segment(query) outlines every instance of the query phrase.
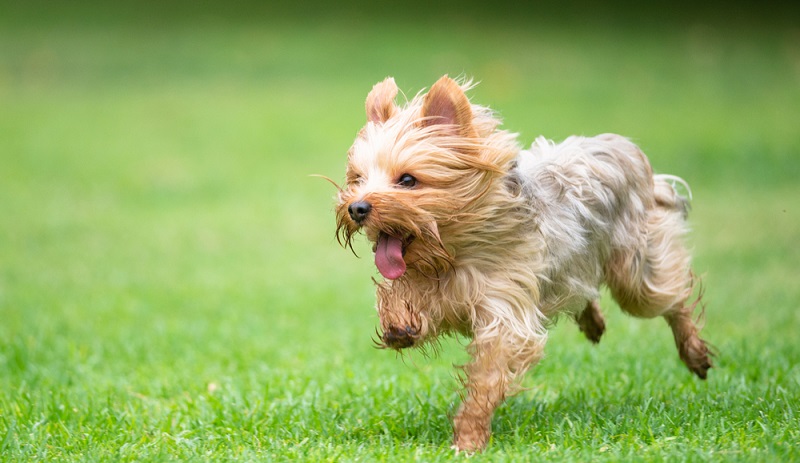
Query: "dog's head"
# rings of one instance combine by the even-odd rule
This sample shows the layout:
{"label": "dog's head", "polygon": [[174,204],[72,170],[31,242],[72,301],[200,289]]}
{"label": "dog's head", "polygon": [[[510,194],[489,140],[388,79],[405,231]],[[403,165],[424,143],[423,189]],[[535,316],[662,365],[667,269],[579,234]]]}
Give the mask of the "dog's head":
{"label": "dog's head", "polygon": [[427,94],[419,95],[401,107],[394,102],[399,89],[391,77],[375,85],[366,100],[367,123],[361,130],[349,151],[345,187],[339,191],[337,210],[337,236],[343,245],[350,245],[354,235],[361,230],[374,245],[376,267],[385,278],[395,280],[412,270],[424,276],[435,277],[453,266],[454,254],[459,248],[458,236],[468,233],[469,228],[487,219],[476,214],[475,204],[490,190],[499,176],[508,169],[514,152],[496,147],[498,138],[506,148],[513,136],[496,130],[498,122],[488,109],[471,104],[464,92],[468,86],[445,76],[433,85]]}

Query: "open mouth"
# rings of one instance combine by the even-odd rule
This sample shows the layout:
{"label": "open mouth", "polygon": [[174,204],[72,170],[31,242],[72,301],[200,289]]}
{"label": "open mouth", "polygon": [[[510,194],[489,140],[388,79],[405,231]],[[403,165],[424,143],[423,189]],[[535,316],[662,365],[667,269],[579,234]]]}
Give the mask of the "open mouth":
{"label": "open mouth", "polygon": [[375,253],[375,264],[381,274],[386,278],[392,280],[399,278],[406,272],[406,264],[403,258],[407,247],[415,238],[411,235],[404,238],[382,232],[380,232],[373,250]]}

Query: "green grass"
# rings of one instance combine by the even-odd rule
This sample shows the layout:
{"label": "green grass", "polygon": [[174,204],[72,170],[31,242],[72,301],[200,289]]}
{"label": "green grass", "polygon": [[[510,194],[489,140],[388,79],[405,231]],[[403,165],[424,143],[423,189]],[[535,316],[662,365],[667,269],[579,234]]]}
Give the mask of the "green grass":
{"label": "green grass", "polygon": [[796,28],[744,16],[737,21],[677,20],[637,24],[600,14],[591,22],[556,13],[482,21],[480,15],[434,16],[418,22],[401,15],[387,22],[365,15],[277,19],[257,10],[162,11],[149,5],[123,10],[18,7],[0,17],[0,458],[10,461],[35,460],[439,461],[464,459],[450,451],[450,423],[460,394],[450,365],[466,361],[458,340],[446,342],[440,357],[397,356],[370,347],[375,325],[371,259],[356,259],[334,242],[333,188],[309,173],[343,179],[345,151],[363,121],[363,100],[372,84],[391,74],[409,96],[445,73],[470,75],[481,81],[473,100],[495,107],[526,143],[541,133],[553,138],[610,131],[629,135],[645,148],[657,170],[684,176],[694,188],[693,228],[697,270],[705,276],[707,311],[705,335],[720,352],[708,382],[697,381],[681,366],[664,322],[628,319],[606,300],[609,330],[595,348],[566,320],[554,329],[544,362],[526,377],[524,390],[497,411],[491,445],[476,461],[798,460],[800,436],[800,287],[798,283],[800,199],[800,44]]}

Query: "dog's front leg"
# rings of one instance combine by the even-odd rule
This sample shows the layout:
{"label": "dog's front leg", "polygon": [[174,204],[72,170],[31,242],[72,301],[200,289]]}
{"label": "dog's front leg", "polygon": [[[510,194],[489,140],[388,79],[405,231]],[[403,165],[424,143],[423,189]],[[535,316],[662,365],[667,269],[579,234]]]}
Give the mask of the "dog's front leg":
{"label": "dog's front leg", "polygon": [[507,365],[500,357],[495,356],[496,346],[489,344],[477,344],[473,342],[469,349],[474,350],[474,359],[466,368],[466,394],[463,402],[454,420],[454,446],[456,450],[475,451],[482,450],[487,444],[491,431],[491,419],[497,406],[501,404],[505,397],[508,388]]}
{"label": "dog's front leg", "polygon": [[465,367],[466,373],[466,396],[454,420],[454,446],[457,450],[478,451],[485,447],[491,434],[491,421],[495,410],[504,400],[516,377],[522,374],[541,357],[545,336],[533,336],[527,339],[522,339],[510,333],[497,333],[488,340],[476,336],[469,348],[473,356],[473,361]]}

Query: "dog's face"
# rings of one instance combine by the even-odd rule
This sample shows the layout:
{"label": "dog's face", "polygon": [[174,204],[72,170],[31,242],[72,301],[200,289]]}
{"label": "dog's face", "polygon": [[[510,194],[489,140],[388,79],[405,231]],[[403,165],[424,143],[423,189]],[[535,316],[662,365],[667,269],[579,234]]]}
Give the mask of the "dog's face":
{"label": "dog's face", "polygon": [[344,245],[349,245],[354,235],[361,229],[374,245],[376,267],[385,278],[395,280],[412,270],[426,276],[434,277],[452,266],[452,236],[465,219],[463,213],[468,204],[484,193],[488,185],[487,173],[497,168],[481,160],[479,137],[473,123],[472,108],[462,88],[450,78],[442,77],[423,98],[416,98],[401,109],[394,102],[398,89],[393,79],[389,78],[373,87],[366,100],[367,121],[349,151],[345,186],[338,195],[337,218],[337,236]]}

